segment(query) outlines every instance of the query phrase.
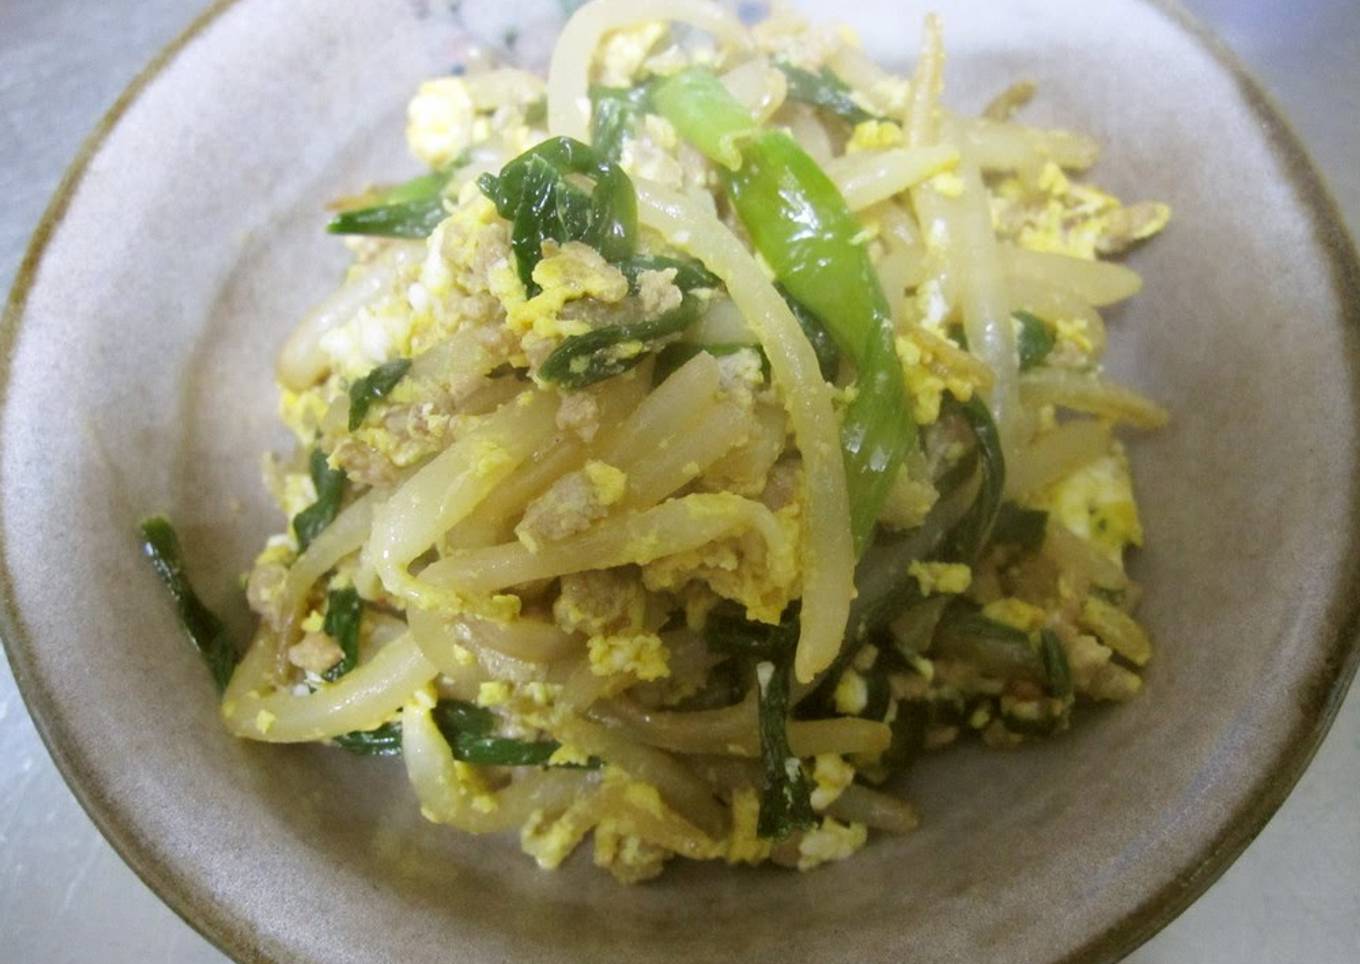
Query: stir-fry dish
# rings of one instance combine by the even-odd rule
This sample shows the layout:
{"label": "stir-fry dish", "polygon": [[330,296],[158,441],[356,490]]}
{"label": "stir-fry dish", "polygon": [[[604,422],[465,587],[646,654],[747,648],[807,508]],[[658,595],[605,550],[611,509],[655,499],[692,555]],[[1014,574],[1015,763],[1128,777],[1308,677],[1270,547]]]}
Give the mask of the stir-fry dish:
{"label": "stir-fry dish", "polygon": [[810,868],[854,854],[873,832],[907,834],[919,821],[900,778],[922,754],[968,738],[1002,749],[1063,733],[1087,704],[1135,698],[1151,651],[1123,555],[1143,538],[1126,452],[1113,430],[1162,426],[1162,408],[1102,374],[1107,331],[1099,311],[1137,293],[1140,277],[1110,259],[1164,228],[1170,209],[1157,202],[1126,204],[1081,179],[1098,157],[1088,136],[1017,122],[1035,87],[1017,82],[974,116],[945,105],[941,24],[930,16],[909,77],[882,70],[848,30],[812,26],[785,12],[749,27],[706,0],[594,0],[566,23],[545,78],[490,62],[421,84],[408,108],[407,141],[429,174],[337,200],[330,227],[354,256],[341,287],[299,324],[277,362],[282,418],[298,440],[295,454],[266,459],[266,483],[287,519],[256,559],[244,588],[260,628],[241,656],[187,582],[173,529],[159,517],[143,524],[144,545],[222,690],[221,717],[232,734],[255,741],[322,743],[359,756],[398,755],[424,816],[469,833],[511,831],[542,868],[557,867],[589,837],[594,862],[625,883],[654,878],[672,857]]}

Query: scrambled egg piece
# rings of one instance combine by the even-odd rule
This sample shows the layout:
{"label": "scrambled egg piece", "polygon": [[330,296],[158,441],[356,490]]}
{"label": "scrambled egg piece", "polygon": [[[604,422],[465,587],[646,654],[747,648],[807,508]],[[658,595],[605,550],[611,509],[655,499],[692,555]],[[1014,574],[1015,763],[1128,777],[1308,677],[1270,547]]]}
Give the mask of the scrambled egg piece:
{"label": "scrambled egg piece", "polygon": [[947,198],[957,198],[962,197],[965,187],[962,177],[957,173],[950,171],[943,171],[931,177],[928,183],[940,195]]}
{"label": "scrambled egg piece", "polygon": [[591,672],[599,677],[628,673],[643,681],[655,680],[669,675],[669,651],[657,635],[650,633],[592,636],[588,641],[588,653]]}
{"label": "scrambled egg piece", "polygon": [[556,869],[572,853],[596,823],[596,804],[593,796],[576,801],[555,820],[547,820],[542,810],[535,810],[521,828],[520,839],[523,852],[533,857],[541,869]]}
{"label": "scrambled egg piece", "polygon": [[449,165],[473,142],[476,111],[465,83],[461,77],[445,76],[423,82],[408,105],[406,136],[411,153],[431,167],[438,169]]}
{"label": "scrambled egg piece", "polygon": [[807,871],[827,862],[846,859],[863,847],[867,841],[867,829],[865,825],[857,823],[844,824],[829,816],[823,818],[819,826],[805,833],[799,843],[798,870]]}
{"label": "scrambled egg piece", "polygon": [[854,780],[855,769],[838,754],[823,754],[815,757],[813,772],[814,788],[811,795],[811,802],[814,809],[822,812],[833,803]]}
{"label": "scrambled egg piece", "polygon": [[1122,566],[1122,553],[1125,546],[1142,546],[1143,532],[1133,492],[1127,457],[1121,444],[1114,443],[1111,453],[1088,464],[1055,483],[1035,501],[1035,507],[1046,509],[1073,533],[1089,541],[1113,562]]}
{"label": "scrambled egg piece", "polygon": [[413,317],[403,288],[411,273],[409,269],[399,281],[400,290],[395,290],[371,304],[359,310],[351,320],[324,333],[319,340],[319,346],[330,362],[332,371],[350,381],[363,377],[379,364],[392,358],[405,354],[408,347]]}
{"label": "scrambled egg piece", "polygon": [[285,515],[290,519],[313,504],[318,499],[315,484],[308,472],[291,472],[283,475],[280,496],[281,507]]}
{"label": "scrambled egg piece", "polygon": [[625,133],[620,152],[619,164],[630,176],[645,179],[678,189],[706,189],[710,182],[711,166],[704,156],[680,138],[673,125],[662,116],[645,113],[640,124]]}
{"label": "scrambled egg piece", "polygon": [[290,429],[301,444],[308,446],[312,444],[330,407],[331,393],[325,384],[298,392],[280,386],[279,414],[282,421]]}
{"label": "scrambled egg piece", "polygon": [[544,256],[534,268],[533,279],[542,289],[539,294],[521,303],[509,307],[508,321],[512,329],[522,333],[532,331],[538,338],[553,339],[582,334],[590,330],[589,324],[579,319],[562,319],[559,314],[567,302],[583,298],[590,298],[607,303],[616,303],[628,294],[628,280],[618,268],[610,264],[593,248],[580,242],[569,242],[559,248],[545,241]]}
{"label": "scrambled egg piece", "polygon": [[851,136],[846,145],[845,153],[850,154],[873,150],[879,150],[904,145],[905,137],[900,126],[890,121],[883,121],[870,119],[855,125]]}
{"label": "scrambled egg piece", "polygon": [[477,698],[477,705],[484,707],[493,707],[503,705],[509,702],[514,694],[510,683],[500,680],[480,682]]}
{"label": "scrambled egg piece", "polygon": [[616,87],[629,87],[635,83],[635,78],[651,52],[657,44],[670,30],[665,21],[651,21],[632,27],[617,29],[608,33],[601,44],[597,56],[599,73],[596,81],[601,85]]}
{"label": "scrambled egg piece", "polygon": [[626,492],[627,482],[627,474],[618,468],[598,460],[589,460],[583,468],[587,478],[594,488],[597,499],[601,505],[611,506],[620,501]]}
{"label": "scrambled egg piece", "polygon": [[1045,610],[1023,600],[1013,597],[1002,597],[983,606],[982,615],[991,620],[1027,633],[1036,631],[1044,625],[1046,618]]}
{"label": "scrambled egg piece", "polygon": [[1001,236],[1015,241],[1026,248],[1090,260],[1100,255],[1116,254],[1162,230],[1170,220],[1170,207],[1161,203],[1147,201],[1125,207],[1117,198],[1094,187],[1070,180],[1056,163],[1049,161],[1043,168],[1033,188],[1027,186],[1018,178],[1006,178],[996,186],[992,203],[994,224]]}
{"label": "scrambled egg piece", "polygon": [[865,678],[854,669],[847,669],[842,674],[836,685],[833,695],[834,704],[838,713],[851,716],[857,715],[863,711],[868,702],[868,687]]}
{"label": "scrambled egg piece", "polygon": [[[693,581],[705,583],[720,596],[740,603],[746,608],[748,618],[775,624],[797,591],[800,567],[797,551],[799,543],[799,507],[795,502],[773,514],[780,538],[768,538],[768,532],[749,529],[691,550],[660,558],[643,567],[644,584],[650,591],[677,591]],[[740,513],[745,499],[715,492],[703,511]]]}
{"label": "scrambled egg piece", "polygon": [[[464,326],[500,326],[508,304],[524,300],[523,288],[510,262],[509,228],[498,216],[494,205],[471,181],[463,187],[448,217],[436,227],[426,244],[426,254],[406,292],[411,318],[408,340],[411,354],[419,354]],[[504,335],[507,346],[513,340],[508,331]]]}
{"label": "scrambled egg piece", "polygon": [[912,478],[905,470],[899,472],[888,493],[880,513],[880,521],[895,529],[904,530],[913,528],[921,524],[938,499],[939,493],[928,481]]}
{"label": "scrambled egg piece", "polygon": [[726,842],[726,861],[731,864],[743,863],[758,864],[768,858],[771,850],[771,842],[757,834],[760,802],[758,793],[753,788],[741,788],[734,791],[731,801],[731,830]]}
{"label": "scrambled egg piece", "polygon": [[664,848],[646,842],[639,837],[625,832],[617,821],[605,819],[596,827],[594,839],[594,862],[596,866],[607,869],[621,883],[639,883],[659,876],[672,853]]}
{"label": "scrambled egg piece", "polygon": [[[902,366],[907,389],[911,399],[913,419],[920,425],[932,424],[938,420],[944,392],[948,390],[957,400],[966,401],[972,397],[975,387],[973,382],[962,374],[944,366],[942,360],[936,358],[936,352],[921,345],[917,339],[900,335],[894,342]],[[939,374],[942,369],[946,374]]]}
{"label": "scrambled egg piece", "polygon": [[966,591],[971,583],[972,575],[970,567],[964,564],[937,562],[923,562],[915,559],[908,567],[908,574],[915,578],[920,586],[923,594],[927,596],[938,593],[960,594]]}

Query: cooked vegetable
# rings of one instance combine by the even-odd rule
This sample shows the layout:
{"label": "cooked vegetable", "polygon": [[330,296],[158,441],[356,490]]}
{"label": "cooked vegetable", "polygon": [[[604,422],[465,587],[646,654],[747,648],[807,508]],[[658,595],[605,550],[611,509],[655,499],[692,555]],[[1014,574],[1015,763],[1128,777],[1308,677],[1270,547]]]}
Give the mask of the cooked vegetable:
{"label": "cooked vegetable", "polygon": [[618,162],[625,136],[647,111],[650,94],[650,85],[642,84],[633,87],[619,88],[594,85],[590,88],[591,111],[591,145],[603,157],[612,162]]}
{"label": "cooked vegetable", "polygon": [[669,269],[676,269],[674,283],[684,294],[698,288],[717,288],[721,281],[696,260],[656,255],[637,254],[619,263],[618,267],[627,278],[632,289],[636,290],[638,283],[638,276],[645,271],[663,271]]}
{"label": "cooked vegetable", "polygon": [[989,537],[998,513],[1005,484],[1005,463],[996,426],[986,405],[975,396],[965,403],[952,403],[967,423],[975,439],[980,483],[978,493],[970,509],[951,532],[944,546],[942,557],[950,561],[970,562],[978,556]]}
{"label": "cooked vegetable", "polygon": [[[432,712],[435,723],[447,741],[455,759],[476,765],[495,766],[545,766],[561,744],[552,740],[530,741],[496,736],[491,734],[496,718],[489,710],[461,700],[445,699],[439,701]],[[593,759],[584,765],[588,768],[599,767],[599,761]]]}
{"label": "cooked vegetable", "polygon": [[860,240],[861,227],[825,173],[788,134],[775,131],[753,134],[751,118],[711,73],[691,69],[660,83],[652,96],[658,110],[704,153],[721,164],[739,142],[739,169],[722,171],[726,189],[754,244],[789,293],[824,323],[837,345],[856,365],[855,393],[843,416],[842,439],[850,497],[852,531],[859,550],[866,545],[905,452],[917,442],[914,425],[908,417],[902,368],[895,349],[895,329],[875,271]]}
{"label": "cooked vegetable", "polygon": [[332,742],[347,751],[362,756],[397,756],[401,754],[401,721],[393,720],[371,730],[354,731],[334,737]]}
{"label": "cooked vegetable", "polygon": [[651,320],[629,325],[611,325],[565,339],[540,366],[539,377],[569,389],[579,389],[622,373],[634,367],[647,357],[648,345],[655,340],[681,332],[698,318],[699,305],[696,299],[685,297],[679,306]]}
{"label": "cooked vegetable", "polygon": [[1036,548],[1043,542],[1048,516],[1045,510],[1025,508],[1014,502],[1008,501],[1002,503],[998,511],[991,537],[995,544],[1013,545],[1027,550]]}
{"label": "cooked vegetable", "polygon": [[318,448],[312,451],[309,463],[310,474],[317,494],[316,502],[293,517],[292,524],[301,550],[305,550],[314,538],[332,522],[339,511],[347,483],[346,473],[340,469],[334,469],[329,466],[326,454]]}
{"label": "cooked vegetable", "polygon": [[859,105],[852,96],[852,90],[828,66],[815,73],[780,60],[775,66],[785,75],[788,84],[787,97],[792,100],[808,104],[827,111],[851,124],[856,124],[873,119],[874,115]]}
{"label": "cooked vegetable", "polygon": [[367,235],[411,239],[422,239],[429,236],[446,215],[442,199],[442,192],[449,179],[448,172],[435,172],[411,180],[388,190],[381,195],[378,203],[368,207],[339,213],[327,224],[327,231],[334,234]]}
{"label": "cooked vegetable", "polygon": [[1044,662],[1031,644],[1028,634],[958,606],[946,613],[937,632],[932,653],[938,656],[968,661],[985,674],[1004,679],[1022,679],[1041,684],[1048,680]]}
{"label": "cooked vegetable", "polygon": [[[607,261],[621,261],[633,253],[637,231],[636,198],[631,181],[622,170],[588,146],[572,138],[558,137],[546,140],[506,164],[499,176],[485,172],[478,180],[479,187],[496,206],[500,215],[511,222],[511,243],[521,281],[532,296],[541,290],[531,275],[541,256],[543,241],[581,241],[598,250]],[[595,181],[589,194],[569,180],[569,175],[583,175]]]}
{"label": "cooked vegetable", "polygon": [[[1021,325],[1017,338],[1017,348],[1019,356],[1019,370],[1026,371],[1045,361],[1055,345],[1055,337],[1051,329],[1044,321],[1028,311],[1016,310],[1011,314]],[[966,334],[962,326],[956,325],[949,328],[948,335],[959,347],[967,350],[969,346]]]}
{"label": "cooked vegetable", "polygon": [[890,725],[892,730],[892,742],[888,750],[884,752],[880,759],[881,764],[890,771],[900,771],[909,768],[924,750],[926,733],[930,720],[930,708],[925,702],[904,700],[898,703],[897,715]]}
{"label": "cooked vegetable", "polygon": [[735,607],[723,606],[710,613],[704,625],[703,638],[708,647],[716,653],[726,656],[746,657],[754,660],[775,661],[797,641],[797,612],[787,614],[779,625],[757,623],[747,619]]}
{"label": "cooked vegetable", "polygon": [[1049,692],[1053,696],[1059,699],[1069,699],[1073,692],[1073,685],[1069,666],[1065,651],[1057,635],[1051,630],[1044,628],[1040,634],[1042,659]]}
{"label": "cooked vegetable", "polygon": [[[886,778],[959,738],[1002,748],[1067,729],[1078,701],[1133,699],[1153,646],[1134,615],[1142,590],[1124,572],[1126,552],[1145,538],[1118,424],[1160,425],[1165,411],[1099,375],[1111,337],[1097,308],[1135,292],[1140,279],[1102,256],[1159,230],[1169,212],[1155,202],[1126,206],[1083,178],[1098,146],[1084,135],[962,116],[945,107],[940,21],[930,15],[912,76],[893,75],[835,32],[813,33],[790,17],[755,31],[713,0],[590,0],[569,17],[545,81],[518,67],[478,69],[422,82],[405,115],[410,151],[435,173],[352,200],[335,225],[410,239],[357,244],[342,287],[304,319],[279,359],[280,413],[302,453],[272,464],[266,481],[285,518],[254,561],[245,595],[262,622],[223,696],[222,718],[231,734],[271,743],[328,742],[360,755],[398,755],[426,818],[469,833],[512,831],[542,867],[558,866],[593,833],[594,862],[628,883],[653,877],[670,857],[813,866],[851,856],[874,830],[909,833],[919,819]],[[1002,116],[1027,93],[1020,89],[994,108]],[[692,45],[678,22],[714,39]]]}
{"label": "cooked vegetable", "polygon": [[322,675],[328,681],[334,681],[354,668],[358,661],[360,624],[362,619],[363,604],[356,590],[351,587],[328,592],[323,631],[337,642],[343,655],[339,661]]}
{"label": "cooked vegetable", "polygon": [[791,295],[783,285],[776,285],[779,291],[806,335],[816,354],[822,376],[828,381],[834,381],[839,371],[841,353],[822,320]]}
{"label": "cooked vegetable", "polygon": [[444,699],[439,701],[432,713],[439,728],[447,737],[454,732],[463,732],[478,736],[489,734],[495,725],[495,715],[488,709],[466,701],[454,699]]}
{"label": "cooked vegetable", "polygon": [[219,692],[224,691],[231,678],[238,659],[236,650],[228,638],[223,624],[219,617],[204,605],[193,588],[185,570],[179,541],[171,523],[164,516],[153,516],[143,520],[140,526],[143,552],[174,601],[181,625],[186,635],[199,651],[207,664]]}
{"label": "cooked vegetable", "polygon": [[811,827],[815,822],[810,796],[810,784],[798,758],[793,756],[788,742],[789,682],[793,649],[786,644],[776,660],[761,662],[756,666],[759,689],[759,723],[763,775],[757,831],[762,838],[782,839],[795,831]]}
{"label": "cooked vegetable", "polygon": [[350,431],[356,430],[362,423],[372,403],[381,399],[390,393],[410,369],[412,362],[407,358],[398,358],[377,366],[366,375],[353,383],[350,388],[349,399],[348,427]]}
{"label": "cooked vegetable", "polygon": [[1017,338],[1020,371],[1025,371],[1043,362],[1053,349],[1055,342],[1054,334],[1043,320],[1027,311],[1019,310],[1012,313],[1021,324],[1021,329]]}
{"label": "cooked vegetable", "polygon": [[543,741],[533,742],[493,736],[475,734],[464,731],[455,731],[449,740],[454,758],[471,764],[498,766],[543,766],[560,745],[554,741]]}

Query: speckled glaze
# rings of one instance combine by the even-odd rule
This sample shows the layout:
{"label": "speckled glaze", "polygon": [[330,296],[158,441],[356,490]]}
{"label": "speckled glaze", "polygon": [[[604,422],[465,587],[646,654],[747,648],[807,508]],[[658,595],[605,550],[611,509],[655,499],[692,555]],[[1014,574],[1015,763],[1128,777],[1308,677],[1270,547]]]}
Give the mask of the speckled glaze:
{"label": "speckled glaze", "polygon": [[[1251,82],[1177,11],[1136,2],[941,2],[950,53],[947,101],[972,111],[1014,77],[1034,77],[1042,92],[1029,117],[1091,131],[1107,146],[1098,181],[1122,196],[1168,199],[1177,215],[1165,236],[1130,259],[1147,280],[1145,294],[1111,317],[1113,372],[1168,404],[1176,418],[1167,431],[1132,444],[1150,547],[1133,563],[1159,650],[1140,701],[1092,715],[1055,742],[1003,755],[970,747],[930,759],[910,781],[926,822],[911,838],[878,840],[855,860],[810,874],[678,865],[649,886],[623,890],[579,858],[554,875],[536,872],[511,838],[470,839],[421,821],[397,762],[235,742],[219,726],[206,673],[181,638],[132,537],[137,518],[156,509],[175,516],[203,593],[242,635],[250,624],[235,581],[265,534],[278,527],[257,479],[258,451],[286,443],[275,423],[271,360],[294,320],[335,283],[344,255],[321,231],[323,200],[367,180],[412,172],[400,140],[402,105],[417,80],[458,63],[474,36],[509,46],[530,62],[545,55],[562,10],[557,2],[461,5],[380,0],[338,8],[325,0],[220,2],[133,84],[75,162],[36,235],[5,314],[0,470],[5,646],[32,713],[73,790],[120,853],[190,923],[239,960],[609,960],[1108,961],[1120,957],[1185,907],[1257,833],[1307,764],[1356,666],[1356,370],[1360,267],[1306,157]],[[850,19],[875,55],[901,64],[915,47],[920,11],[886,0],[808,4],[817,16]]]}

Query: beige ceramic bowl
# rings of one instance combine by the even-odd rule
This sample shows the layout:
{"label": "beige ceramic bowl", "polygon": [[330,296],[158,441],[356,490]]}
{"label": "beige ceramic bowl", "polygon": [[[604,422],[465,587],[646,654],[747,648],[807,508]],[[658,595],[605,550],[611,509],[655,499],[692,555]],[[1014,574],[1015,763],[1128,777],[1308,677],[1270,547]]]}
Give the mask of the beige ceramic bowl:
{"label": "beige ceramic bowl", "polygon": [[[284,441],[275,423],[271,360],[293,321],[335,283],[344,255],[323,232],[323,200],[369,179],[405,175],[400,114],[414,83],[463,57],[470,31],[541,59],[561,16],[558,3],[464,3],[459,17],[435,1],[240,0],[219,4],[134,84],[78,159],[43,222],[17,284],[4,327],[5,389],[1,447],[5,640],[17,678],[53,756],[92,817],[135,870],[194,926],[238,959],[385,960],[1108,961],[1131,949],[1185,907],[1251,839],[1290,789],[1322,736],[1355,667],[1357,263],[1336,216],[1295,141],[1252,83],[1178,11],[1133,1],[941,2],[950,52],[948,101],[968,110],[1020,75],[1041,83],[1032,119],[1090,130],[1107,146],[1098,179],[1120,195],[1168,199],[1177,214],[1165,236],[1132,258],[1148,290],[1111,319],[1114,371],[1171,407],[1172,427],[1133,446],[1150,547],[1134,563],[1148,590],[1144,613],[1160,645],[1140,701],[1093,715],[1071,735],[1008,755],[967,748],[931,759],[911,779],[925,825],[911,838],[878,840],[856,859],[806,875],[715,866],[675,867],[655,884],[623,890],[581,860],[552,875],[536,871],[511,838],[468,839],[422,821],[397,762],[358,759],[328,749],[257,746],[229,739],[218,723],[207,675],[181,637],[133,538],[135,520],[154,509],[176,517],[203,592],[242,635],[249,627],[236,580],[264,535],[278,527],[258,482],[258,452]],[[849,17],[877,56],[902,64],[915,46],[921,10],[888,0],[812,4],[821,17]]]}

